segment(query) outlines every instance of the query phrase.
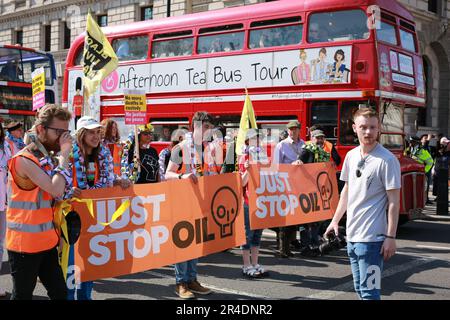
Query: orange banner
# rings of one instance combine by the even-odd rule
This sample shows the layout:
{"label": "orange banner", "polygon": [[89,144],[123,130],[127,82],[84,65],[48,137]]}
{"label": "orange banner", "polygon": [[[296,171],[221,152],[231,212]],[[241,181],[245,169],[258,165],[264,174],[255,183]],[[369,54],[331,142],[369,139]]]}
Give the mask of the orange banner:
{"label": "orange banner", "polygon": [[[139,272],[197,258],[243,244],[245,240],[245,234],[242,197],[242,183],[238,173],[220,175],[200,178],[197,185],[189,180],[174,180],[155,184],[135,185],[124,191],[120,187],[82,191],[82,198],[93,200],[94,219],[90,214],[86,204],[73,202],[73,208],[80,216],[82,226],[80,236],[75,245],[75,271],[81,281],[94,280]],[[110,222],[115,211],[125,200],[130,200],[130,206],[117,220],[106,226],[101,222]]]}
{"label": "orange banner", "polygon": [[249,184],[249,198],[250,220],[251,229],[260,229],[283,226],[295,225],[331,219],[336,210],[339,198],[335,169],[330,162],[299,165],[281,164],[275,168],[267,168],[256,165],[250,165],[249,170],[250,175]]}

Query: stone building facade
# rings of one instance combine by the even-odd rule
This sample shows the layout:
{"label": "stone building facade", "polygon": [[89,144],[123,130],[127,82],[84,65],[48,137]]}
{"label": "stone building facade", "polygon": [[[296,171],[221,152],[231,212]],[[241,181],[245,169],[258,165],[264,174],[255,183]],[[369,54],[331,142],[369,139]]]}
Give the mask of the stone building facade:
{"label": "stone building facade", "polygon": [[[55,57],[60,86],[62,89],[62,78],[66,56],[70,44],[77,35],[84,31],[86,15],[89,7],[98,22],[107,25],[115,25],[148,19],[158,19],[168,16],[168,12],[173,16],[220,9],[233,6],[249,5],[267,0],[104,0],[0,0],[0,43],[11,44],[20,43],[24,46],[51,52]],[[403,4],[414,14],[419,39],[420,51],[423,55],[427,90],[427,108],[422,110],[410,109],[405,112],[406,132],[410,134],[418,134],[429,131],[450,134],[450,32],[448,28],[450,16],[450,0],[398,0]]]}

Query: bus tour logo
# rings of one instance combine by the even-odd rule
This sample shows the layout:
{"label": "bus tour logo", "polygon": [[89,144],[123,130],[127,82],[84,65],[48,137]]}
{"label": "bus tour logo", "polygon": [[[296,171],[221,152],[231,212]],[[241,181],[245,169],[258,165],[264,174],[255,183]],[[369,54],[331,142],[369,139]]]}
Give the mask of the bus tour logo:
{"label": "bus tour logo", "polygon": [[119,77],[117,72],[116,70],[112,72],[111,73],[111,74],[105,78],[102,82],[102,88],[104,92],[110,93],[114,92],[117,88],[119,81]]}

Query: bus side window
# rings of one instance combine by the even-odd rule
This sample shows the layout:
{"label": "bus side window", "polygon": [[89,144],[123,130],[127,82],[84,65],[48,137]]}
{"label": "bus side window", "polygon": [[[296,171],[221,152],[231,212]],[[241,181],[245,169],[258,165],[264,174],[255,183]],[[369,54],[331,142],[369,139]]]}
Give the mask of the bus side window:
{"label": "bus side window", "polygon": [[219,34],[207,36],[200,36],[198,40],[198,53],[210,53],[225,52],[241,50],[243,46],[244,32],[233,32],[231,33]]}
{"label": "bus side window", "polygon": [[112,44],[114,50],[119,60],[119,61],[140,60],[147,58],[148,44],[148,36],[135,36],[137,37],[132,37],[114,40]]}
{"label": "bus side window", "polygon": [[157,41],[153,42],[152,51],[152,58],[159,58],[179,56],[186,56],[192,54],[193,42],[193,37],[176,39],[171,40]]}
{"label": "bus side window", "polygon": [[364,37],[369,35],[367,25],[367,17],[363,10],[347,10],[328,12],[315,13],[311,14],[309,21],[308,42],[312,43],[325,42],[345,41],[352,40],[364,39]]}
{"label": "bus side window", "polygon": [[250,37],[249,46],[251,49],[256,48],[268,47],[289,45],[293,44],[297,44],[301,42],[302,34],[302,24],[288,26],[276,27],[262,29],[252,30],[250,33]]}

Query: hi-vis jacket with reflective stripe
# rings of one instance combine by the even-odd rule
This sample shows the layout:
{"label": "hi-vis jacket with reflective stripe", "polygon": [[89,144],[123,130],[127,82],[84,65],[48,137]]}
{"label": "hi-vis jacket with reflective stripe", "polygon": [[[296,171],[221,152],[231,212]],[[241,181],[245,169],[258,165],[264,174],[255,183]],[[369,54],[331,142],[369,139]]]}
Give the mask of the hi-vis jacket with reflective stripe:
{"label": "hi-vis jacket with reflective stripe", "polygon": [[173,154],[177,152],[176,150],[180,151],[180,159],[176,160],[183,160],[178,169],[177,172],[187,174],[192,172],[191,162],[193,157],[197,156],[195,163],[197,163],[195,173],[198,176],[204,176],[215,175],[220,174],[221,168],[221,164],[212,163],[208,164],[205,160],[202,165],[201,163],[202,161],[210,151],[209,152],[207,147],[203,152],[203,155],[198,154],[194,155],[190,152],[190,148],[187,144],[187,140],[184,140],[172,149]]}
{"label": "hi-vis jacket with reflective stripe", "polygon": [[6,246],[8,250],[17,252],[30,253],[35,253],[51,249],[57,245],[59,238],[54,228],[53,221],[53,199],[51,195],[36,186],[30,190],[21,189],[16,183],[17,175],[15,168],[15,163],[19,156],[25,157],[40,166],[39,161],[36,157],[27,151],[23,150],[13,157],[9,163],[9,169],[11,173],[9,179],[10,192],[7,211],[7,217]]}
{"label": "hi-vis jacket with reflective stripe", "polygon": [[124,146],[122,144],[118,143],[111,143],[107,145],[111,153],[113,160],[114,170],[114,174],[120,177],[121,175],[121,159],[123,154],[123,150]]}

